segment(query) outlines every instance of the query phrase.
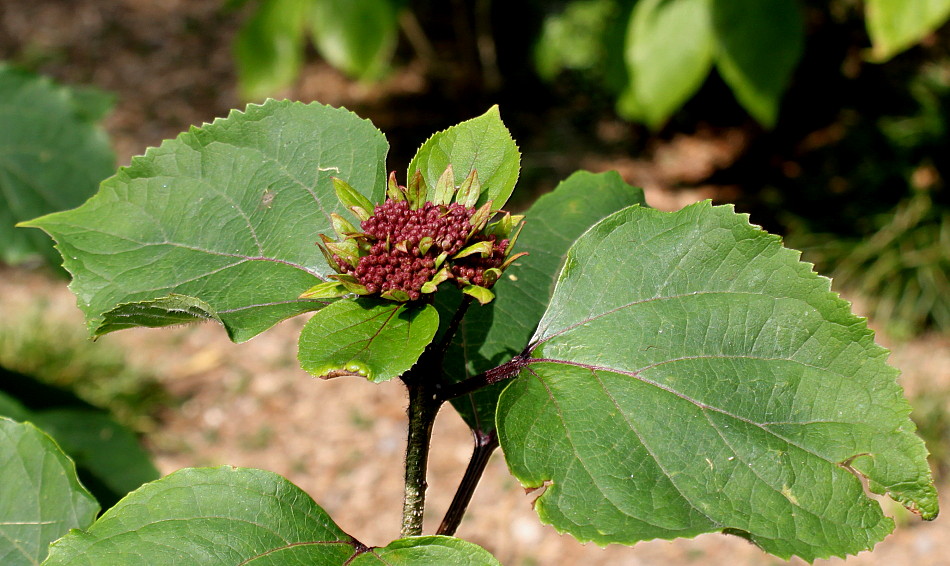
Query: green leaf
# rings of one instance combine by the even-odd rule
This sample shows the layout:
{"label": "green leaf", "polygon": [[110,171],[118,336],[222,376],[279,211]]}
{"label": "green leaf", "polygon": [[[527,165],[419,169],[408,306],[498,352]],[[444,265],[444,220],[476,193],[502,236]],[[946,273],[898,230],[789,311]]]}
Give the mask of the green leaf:
{"label": "green leaf", "polygon": [[492,199],[495,208],[502,208],[514,189],[520,171],[520,152],[500,118],[498,107],[494,106],[484,115],[461,123],[433,135],[423,144],[410,162],[408,176],[411,180],[416,171],[420,171],[428,188],[427,201],[435,200],[439,179],[448,165],[452,165],[455,177],[454,186],[460,186],[473,170],[477,170],[478,179],[483,190],[475,206],[477,207]]}
{"label": "green leaf", "polygon": [[290,86],[298,76],[302,64],[304,47],[304,32],[307,0],[264,0],[238,32],[234,45],[234,52],[238,75],[238,85],[242,98],[246,100],[260,100]]}
{"label": "green leaf", "polygon": [[638,207],[626,208],[595,225],[571,248],[548,308],[531,343],[532,362],[503,393],[498,408],[499,438],[510,469],[526,487],[548,486],[534,506],[543,521],[584,541],[632,543],[645,539],[686,537],[717,530],[742,535],[772,554],[806,558],[851,554],[873,547],[894,525],[865,494],[858,473],[868,478],[870,489],[887,494],[931,519],[938,510],[923,443],[914,435],[909,406],[895,380],[898,372],[886,364],[887,351],[875,344],[870,330],[800,257],[728,207],[713,207],[706,201],[671,214]]}
{"label": "green leaf", "polygon": [[408,566],[439,564],[490,566],[498,564],[487,552],[473,544],[446,537],[421,537],[398,540],[383,548],[367,548],[341,530],[309,496],[285,479],[271,472],[241,468],[220,467],[181,470],[141,488],[122,500],[85,531],[72,531],[50,547],[50,556],[43,566],[115,566],[138,563],[154,566],[189,564],[231,566],[235,564],[283,566],[293,564],[312,566],[335,566],[373,564],[404,564]]}
{"label": "green leaf", "polygon": [[79,482],[73,464],[50,437],[30,423],[18,423],[0,416],[0,533],[0,562],[5,566],[36,565],[46,557],[49,543],[59,538],[72,528],[84,528],[93,522],[99,509],[95,500]]}
{"label": "green leaf", "polygon": [[0,391],[0,415],[21,422],[30,421],[51,436],[75,464],[78,477],[102,506],[109,507],[135,488],[160,477],[157,470],[131,430],[119,424],[107,413],[71,397],[70,393],[34,382],[32,377],[7,371],[0,371],[0,387],[8,391]]}
{"label": "green leaf", "polygon": [[122,500],[85,531],[73,531],[52,545],[45,565],[100,566],[139,563],[155,566],[169,564],[233,565],[286,548],[320,548],[312,555],[322,560],[313,564],[341,565],[354,553],[358,543],[334,524],[326,513],[298,488],[278,475],[260,470],[220,467],[181,470],[142,487]]}
{"label": "green leaf", "polygon": [[36,412],[30,419],[54,438],[81,470],[85,470],[115,495],[122,496],[148,482],[158,479],[159,473],[136,437],[130,430],[114,421],[108,414],[93,410],[60,408]]}
{"label": "green leaf", "polygon": [[285,318],[323,307],[323,302],[297,298],[332,272],[316,243],[319,233],[332,233],[331,213],[345,211],[337,199],[330,177],[340,177],[373,201],[380,201],[384,192],[384,158],[388,145],[376,127],[343,109],[284,101],[269,101],[189,131],[150,150],[103,183],[98,194],[77,209],[47,216],[21,224],[41,228],[53,236],[73,278],[72,288],[94,336],[120,328],[125,324],[176,324],[190,319],[219,318],[235,342],[249,339]]}
{"label": "green leaf", "polygon": [[716,66],[725,81],[729,84],[738,100],[757,121],[769,128],[775,125],[782,96],[803,51],[804,37],[804,25],[800,4],[795,0],[712,0],[712,21],[717,51]]}
{"label": "green leaf", "polygon": [[[497,298],[486,306],[474,306],[470,308],[446,357],[444,369],[451,379],[458,381],[485,371],[506,362],[524,349],[544,312],[553,289],[556,275],[571,244],[592,225],[606,216],[624,207],[644,203],[642,190],[627,185],[616,171],[598,174],[578,171],[557,186],[554,191],[539,198],[526,213],[525,224],[514,251],[529,252],[509,267],[492,289]],[[498,396],[505,384],[499,384],[452,401],[453,405],[470,427],[487,433],[494,430],[495,410]],[[458,303],[458,296],[443,291],[435,295],[442,317],[447,322]]]}
{"label": "green leaf", "polygon": [[439,565],[466,566],[500,566],[500,563],[485,550],[474,544],[460,539],[442,536],[424,536],[396,540],[385,547],[372,549],[369,553],[360,555],[352,562],[353,566],[386,565],[426,566]]}
{"label": "green leaf", "polygon": [[562,11],[546,14],[533,49],[534,64],[539,75],[547,81],[553,81],[562,70],[594,70],[603,62],[607,48],[604,39],[612,18],[617,16],[618,7],[613,0],[571,0],[564,6]]}
{"label": "green leaf", "polygon": [[331,64],[353,78],[371,81],[382,77],[388,69],[398,38],[397,8],[392,0],[311,0],[310,31],[315,45],[322,56]]}
{"label": "green leaf", "polygon": [[15,264],[39,255],[54,263],[58,257],[47,238],[37,232],[13,229],[16,223],[44,214],[77,206],[93,194],[99,182],[113,172],[115,159],[108,138],[97,122],[111,106],[111,97],[93,89],[74,89],[60,86],[48,79],[0,63],[0,192],[0,262]]}
{"label": "green leaf", "polygon": [[711,69],[715,47],[712,33],[711,0],[646,0],[636,4],[631,15],[625,52],[628,71],[631,76],[631,93],[640,114],[634,118],[641,119],[654,129],[662,126],[700,87]]}
{"label": "green leaf", "polygon": [[866,0],[865,5],[867,29],[872,41],[872,58],[877,62],[885,62],[897,54],[914,45],[943,25],[950,16],[950,0]]}
{"label": "green leaf", "polygon": [[334,377],[344,375],[360,375],[374,382],[382,382],[401,375],[413,365],[433,338],[438,327],[439,317],[434,306],[409,304],[372,299],[339,300],[314,314],[301,332],[298,355],[302,368],[317,377]]}
{"label": "green leaf", "polygon": [[182,295],[173,294],[157,299],[121,304],[103,314],[102,321],[94,332],[97,336],[119,330],[136,327],[146,327],[153,328],[197,322],[210,321],[223,322],[211,307],[199,299]]}

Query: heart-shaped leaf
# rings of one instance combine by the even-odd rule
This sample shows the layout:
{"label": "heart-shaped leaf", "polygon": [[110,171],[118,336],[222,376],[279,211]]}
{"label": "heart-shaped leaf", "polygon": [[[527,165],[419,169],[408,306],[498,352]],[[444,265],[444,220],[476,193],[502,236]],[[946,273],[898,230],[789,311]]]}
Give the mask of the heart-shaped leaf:
{"label": "heart-shaped leaf", "polygon": [[107,135],[97,123],[111,105],[111,97],[97,91],[72,89],[54,84],[50,79],[0,64],[0,192],[0,261],[15,264],[39,254],[52,261],[58,258],[48,239],[38,232],[13,229],[15,223],[44,214],[77,206],[91,196],[100,182],[114,172],[115,160]]}
{"label": "heart-shaped leaf", "polygon": [[520,153],[509,132],[501,120],[498,107],[494,106],[483,115],[451,127],[430,137],[419,149],[409,164],[408,176],[411,180],[417,171],[421,173],[427,188],[427,200],[431,201],[435,199],[439,179],[450,164],[453,168],[455,188],[461,186],[472,171],[476,171],[482,191],[475,206],[481,206],[489,200],[493,200],[493,208],[500,209],[506,203],[516,184],[520,169]]}
{"label": "heart-shaped leaf", "polygon": [[99,509],[97,502],[79,482],[73,463],[47,434],[28,423],[19,423],[0,416],[0,516],[0,562],[6,566],[34,566],[46,557],[48,545],[73,528],[84,528],[93,522]]}
{"label": "heart-shaped leaf", "polygon": [[434,564],[497,564],[487,552],[473,544],[444,537],[426,537],[398,540],[383,548],[368,548],[341,530],[309,496],[281,476],[261,470],[220,467],[181,470],[144,486],[121,501],[85,531],[73,531],[52,545],[45,566],[114,566],[137,563],[153,566],[189,564],[232,566],[236,564],[284,566],[294,564],[313,566],[340,566],[356,564],[404,564],[408,566]]}
{"label": "heart-shaped leaf", "polygon": [[439,324],[439,315],[433,305],[418,305],[371,299],[339,300],[314,314],[301,332],[298,355],[302,368],[315,376],[327,378],[348,375],[362,376],[374,382],[381,382],[397,377],[412,367],[434,336]]}
{"label": "heart-shaped leaf", "polygon": [[[554,191],[539,198],[525,214],[525,223],[514,252],[529,252],[509,268],[495,286],[496,300],[486,306],[474,306],[470,308],[446,357],[445,370],[451,379],[458,381],[485,371],[507,361],[524,349],[543,314],[553,290],[555,278],[571,244],[592,225],[611,213],[634,204],[644,204],[643,192],[626,184],[616,171],[598,174],[579,171],[560,183]],[[495,405],[504,384],[499,384],[453,400],[453,404],[471,428],[487,433],[494,429]],[[459,299],[440,291],[437,298],[444,319],[449,319]]]}
{"label": "heart-shaped leaf", "polygon": [[804,25],[800,3],[794,0],[712,0],[712,18],[716,47],[716,65],[724,80],[729,84],[738,100],[754,118],[767,127],[773,127],[777,119],[781,98],[803,51],[804,39]]}
{"label": "heart-shaped leaf", "polygon": [[869,329],[794,252],[729,208],[701,203],[671,214],[632,206],[596,224],[571,248],[549,306],[531,342],[532,361],[502,394],[498,410],[498,434],[510,468],[527,488],[547,487],[535,506],[542,520],[585,541],[631,543],[646,539],[684,537],[718,531],[740,534],[777,556],[819,557],[850,554],[869,548],[891,531],[893,523],[864,492],[858,474],[868,477],[870,490],[889,495],[929,519],[938,511],[923,443],[917,438],[894,369],[886,365],[887,351],[876,345]]}
{"label": "heart-shaped leaf", "polygon": [[150,150],[101,184],[100,193],[76,209],[46,216],[21,225],[43,228],[54,237],[74,280],[71,286],[94,336],[132,324],[175,324],[191,318],[219,318],[235,342],[249,339],[285,318],[322,307],[325,302],[297,298],[332,271],[315,244],[320,233],[332,233],[331,213],[343,213],[330,178],[339,177],[375,202],[384,194],[384,159],[388,146],[383,136],[372,124],[347,111],[326,106],[272,100],[191,130]]}

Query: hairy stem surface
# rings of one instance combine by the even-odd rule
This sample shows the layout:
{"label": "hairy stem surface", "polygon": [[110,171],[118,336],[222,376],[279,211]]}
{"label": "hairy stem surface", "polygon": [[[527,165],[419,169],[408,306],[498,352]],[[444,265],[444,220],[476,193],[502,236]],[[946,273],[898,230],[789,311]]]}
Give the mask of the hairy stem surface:
{"label": "hairy stem surface", "polygon": [[401,537],[418,536],[422,534],[425,500],[427,463],[433,424],[442,402],[436,399],[432,392],[433,388],[424,380],[407,382],[409,397],[408,415],[409,419],[405,469],[405,491]]}
{"label": "hairy stem surface", "polygon": [[438,398],[443,401],[450,400],[468,394],[492,384],[514,377],[526,366],[530,363],[530,358],[525,354],[520,354],[507,362],[501,365],[456,383],[442,385],[437,392]]}

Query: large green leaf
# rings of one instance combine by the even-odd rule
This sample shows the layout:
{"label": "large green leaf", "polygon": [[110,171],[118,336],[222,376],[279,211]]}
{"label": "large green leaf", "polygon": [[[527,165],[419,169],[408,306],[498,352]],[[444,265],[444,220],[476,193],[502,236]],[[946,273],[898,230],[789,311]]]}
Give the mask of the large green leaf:
{"label": "large green leaf", "polygon": [[305,18],[308,4],[307,0],[263,0],[252,15],[239,31],[234,44],[234,53],[238,74],[239,89],[245,100],[260,100],[290,86],[297,77],[303,60]]}
{"label": "large green leaf", "polygon": [[111,174],[115,166],[115,158],[106,135],[97,122],[111,105],[111,97],[97,91],[73,89],[57,85],[48,79],[0,63],[0,194],[0,262],[18,263],[38,254],[54,262],[58,257],[48,239],[38,232],[13,229],[15,223],[44,214],[77,206],[93,194],[99,182]]}
{"label": "large green leaf", "polygon": [[509,132],[501,120],[498,107],[494,106],[483,115],[451,127],[430,137],[419,149],[411,161],[408,174],[411,180],[416,171],[420,172],[428,187],[427,200],[433,200],[437,183],[447,166],[451,164],[455,178],[455,186],[459,186],[472,171],[476,169],[482,192],[477,207],[492,199],[495,208],[503,207],[513,190],[518,178],[520,167],[520,153]]}
{"label": "large green leaf", "polygon": [[782,95],[801,56],[804,42],[804,24],[800,4],[795,0],[712,0],[712,18],[716,47],[716,67],[732,89],[739,102],[764,126],[771,127],[776,123]]}
{"label": "large green leaf", "polygon": [[95,500],[79,482],[73,464],[50,437],[29,423],[18,423],[0,416],[0,515],[0,562],[5,566],[36,565],[46,557],[48,544],[74,528],[84,528],[93,522],[99,509]]}
{"label": "large green leaf", "polygon": [[347,74],[357,79],[372,80],[381,77],[387,69],[396,45],[398,31],[397,10],[393,0],[311,0],[310,29],[313,40],[321,55],[330,63]]}
{"label": "large green leaf", "polygon": [[38,218],[23,225],[43,228],[54,237],[74,280],[71,286],[94,336],[130,325],[175,324],[185,320],[219,319],[235,342],[246,340],[287,317],[324,306],[322,302],[297,298],[331,271],[315,243],[320,233],[331,233],[330,212],[345,213],[334,192],[330,176],[340,177],[375,202],[384,195],[384,159],[388,145],[376,127],[347,111],[326,106],[272,100],[187,132],[150,150],[103,183],[98,194],[79,208]]}
{"label": "large green leaf", "polygon": [[314,314],[300,334],[298,357],[303,369],[319,377],[334,377],[344,375],[360,375],[374,382],[382,382],[399,376],[413,365],[433,338],[439,324],[439,315],[433,305],[414,305],[374,299],[339,300]]}
{"label": "large green leaf", "polygon": [[[443,537],[424,537],[397,541],[382,549],[366,547],[341,530],[309,496],[281,476],[261,470],[220,467],[181,470],[137,490],[108,511],[86,531],[73,531],[50,547],[50,555],[44,565],[107,566],[140,563],[152,566],[190,564],[231,566],[235,564],[274,565],[343,566],[347,564],[496,564],[485,551],[472,544]],[[445,562],[426,562],[427,557],[435,557]]]}
{"label": "large green leaf", "polygon": [[[624,207],[644,203],[642,190],[628,186],[616,172],[597,174],[581,171],[573,174],[553,191],[539,198],[526,213],[525,224],[514,251],[525,251],[530,254],[518,260],[495,286],[496,299],[485,307],[476,305],[470,308],[446,357],[445,369],[450,378],[457,381],[490,369],[506,361],[524,349],[543,314],[553,290],[555,277],[571,244],[592,225],[606,216]],[[493,430],[496,401],[504,384],[500,384],[452,401],[454,406],[472,428],[486,432]],[[446,295],[441,291],[438,295],[444,318],[451,317],[451,309],[457,302],[440,300]]]}
{"label": "large green leaf", "polygon": [[641,119],[654,128],[661,126],[702,84],[712,67],[714,50],[711,16],[711,0],[645,0],[636,4],[631,16],[625,51],[627,65],[632,81],[630,94]]}
{"label": "large green leaf", "polygon": [[510,468],[526,487],[548,486],[535,505],[542,520],[585,541],[628,543],[722,531],[745,536],[772,554],[806,558],[851,554],[871,547],[889,532],[894,524],[864,492],[858,474],[868,477],[870,490],[887,494],[929,519],[936,515],[938,506],[922,441],[916,437],[895,371],[865,325],[795,251],[783,248],[778,237],[765,233],[729,208],[700,203],[671,214],[634,206],[606,218],[585,234],[570,250],[549,306],[532,340],[533,361],[502,394],[498,410],[499,438]]}
{"label": "large green leaf", "polygon": [[915,44],[944,24],[950,15],[950,0],[866,0],[866,22],[868,31],[872,41],[872,57],[879,62],[883,62]]}

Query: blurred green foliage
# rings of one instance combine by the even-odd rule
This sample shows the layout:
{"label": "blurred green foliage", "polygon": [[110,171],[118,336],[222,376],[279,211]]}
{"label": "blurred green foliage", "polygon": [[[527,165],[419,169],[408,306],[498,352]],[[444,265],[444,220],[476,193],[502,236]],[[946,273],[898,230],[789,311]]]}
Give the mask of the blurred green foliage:
{"label": "blurred green foliage", "polygon": [[91,406],[64,391],[44,385],[30,376],[10,371],[0,365],[0,416],[21,422],[30,422],[54,438],[66,454],[75,462],[78,475],[84,486],[89,489],[103,507],[109,507],[144,483],[158,479],[158,471],[132,431],[117,422],[106,412]]}
{"label": "blurred green foliage", "polygon": [[930,453],[930,461],[937,481],[945,480],[950,469],[950,444],[948,440],[950,436],[950,392],[940,391],[917,396],[912,401],[913,410],[912,417],[918,429],[918,433],[924,440]]}
{"label": "blurred green foliage", "polygon": [[[552,82],[564,71],[592,71],[590,78],[616,94],[618,113],[627,119],[659,128],[698,91],[713,70],[727,83],[739,103],[761,124],[771,129],[777,121],[783,97],[803,52],[807,34],[806,11],[819,9],[800,0],[573,0],[547,3],[539,9],[525,0],[497,7],[496,18],[542,19],[524,22],[524,34],[537,29],[533,51],[537,74]],[[256,100],[290,85],[299,73],[307,35],[323,58],[353,78],[370,82],[386,74],[398,40],[400,11],[442,10],[445,6],[418,1],[405,6],[401,0],[262,0],[256,4],[234,44],[243,95]],[[881,63],[922,40],[950,18],[950,0],[868,0],[863,7],[871,46],[870,57]],[[822,9],[830,10],[848,0],[837,0]]]}
{"label": "blurred green foliage", "polygon": [[167,394],[154,376],[142,368],[129,363],[123,351],[107,343],[92,344],[81,327],[60,320],[46,304],[39,303],[19,316],[6,313],[0,325],[0,367],[33,377],[39,382],[73,394],[88,405],[107,410],[117,418],[119,422],[138,431],[149,430],[154,424],[152,416],[160,405],[170,402]]}
{"label": "blurred green foliage", "polygon": [[90,88],[73,88],[60,85],[45,77],[0,63],[0,204],[0,261],[12,264],[22,263],[39,257],[53,263],[60,259],[48,238],[28,230],[14,229],[15,223],[48,213],[78,206],[94,193],[100,181],[113,173],[115,158],[108,138],[99,123],[112,107],[112,95]]}
{"label": "blurred green foliage", "polygon": [[244,99],[257,100],[274,94],[293,83],[299,74],[308,37],[322,57],[352,78],[367,81],[379,79],[387,72],[396,43],[398,28],[397,16],[402,4],[399,0],[263,0],[258,2],[238,34],[234,47],[239,76],[239,88]]}
{"label": "blurred green foliage", "polygon": [[837,288],[861,297],[869,315],[882,322],[895,337],[910,337],[929,328],[950,332],[950,198],[945,181],[950,178],[950,164],[941,158],[950,142],[950,52],[941,58],[919,62],[899,71],[888,90],[883,88],[874,97],[842,109],[834,137],[801,159],[803,173],[799,178],[778,180],[769,194],[783,210],[780,216],[787,227],[789,244],[805,250],[805,258],[816,263],[820,271],[834,275]]}

